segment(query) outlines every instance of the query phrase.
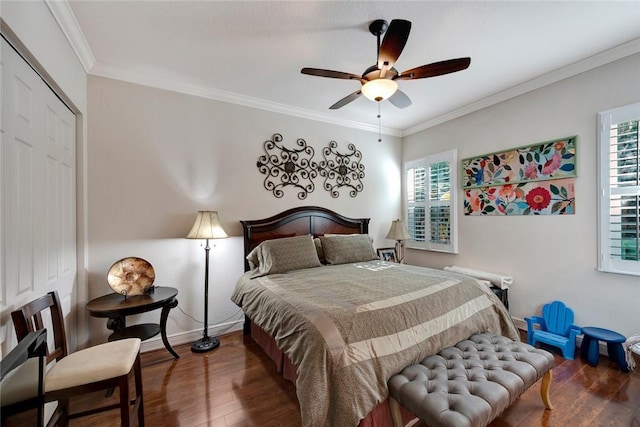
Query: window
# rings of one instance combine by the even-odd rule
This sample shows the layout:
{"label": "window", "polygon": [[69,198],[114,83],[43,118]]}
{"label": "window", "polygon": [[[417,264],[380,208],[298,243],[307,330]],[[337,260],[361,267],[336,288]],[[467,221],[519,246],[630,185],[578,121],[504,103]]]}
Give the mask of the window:
{"label": "window", "polygon": [[453,150],[412,161],[405,163],[405,200],[407,227],[411,238],[407,242],[407,247],[446,252],[457,253],[457,225],[456,200],[457,152]]}
{"label": "window", "polygon": [[638,125],[640,117],[640,103],[627,106],[598,114],[599,136],[598,146],[599,154],[599,253],[598,268],[602,271],[635,275],[640,275],[640,154],[638,140]]}

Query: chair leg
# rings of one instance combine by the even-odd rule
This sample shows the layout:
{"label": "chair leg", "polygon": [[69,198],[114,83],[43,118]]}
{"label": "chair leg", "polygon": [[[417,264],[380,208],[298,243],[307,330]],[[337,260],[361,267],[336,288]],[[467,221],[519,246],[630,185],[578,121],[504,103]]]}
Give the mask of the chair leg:
{"label": "chair leg", "polygon": [[568,360],[573,360],[574,358],[575,348],[575,344],[572,345],[572,343],[568,343],[561,348],[563,355],[564,358]]}
{"label": "chair leg", "polygon": [[130,427],[131,423],[130,422],[129,394],[129,375],[125,375],[120,377],[119,381],[120,399],[121,427]]}
{"label": "chair leg", "polygon": [[59,400],[58,402],[58,406],[49,419],[47,423],[47,427],[52,427],[65,426],[69,424],[69,420],[68,420],[66,415],[69,407],[69,401],[65,401]]}
{"label": "chair leg", "polygon": [[47,427],[68,427],[68,421],[69,399],[63,399],[58,401],[58,405],[52,416],[47,423]]}
{"label": "chair leg", "polygon": [[145,423],[144,416],[144,408],[143,389],[141,367],[140,356],[138,353],[134,366],[134,370],[136,389],[136,395],[138,418],[138,427],[144,427]]}

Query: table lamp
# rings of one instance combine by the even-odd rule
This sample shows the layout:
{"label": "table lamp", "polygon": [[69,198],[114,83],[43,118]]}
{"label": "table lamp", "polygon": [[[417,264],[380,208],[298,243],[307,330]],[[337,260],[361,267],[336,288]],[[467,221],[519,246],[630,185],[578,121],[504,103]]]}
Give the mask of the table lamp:
{"label": "table lamp", "polygon": [[210,248],[209,243],[209,239],[214,239],[227,238],[228,236],[221,225],[216,211],[199,211],[197,217],[191,230],[186,237],[189,239],[206,239],[205,252],[205,278],[204,285],[205,289],[204,306],[204,323],[203,338],[197,341],[193,342],[191,348],[192,352],[206,352],[214,349],[218,347],[220,343],[218,338],[208,336],[208,291],[209,269],[209,254]]}
{"label": "table lamp", "polygon": [[398,263],[403,263],[404,257],[404,240],[411,238],[406,227],[400,219],[395,219],[392,223],[389,231],[386,237],[386,239],[396,240],[396,252],[398,259]]}

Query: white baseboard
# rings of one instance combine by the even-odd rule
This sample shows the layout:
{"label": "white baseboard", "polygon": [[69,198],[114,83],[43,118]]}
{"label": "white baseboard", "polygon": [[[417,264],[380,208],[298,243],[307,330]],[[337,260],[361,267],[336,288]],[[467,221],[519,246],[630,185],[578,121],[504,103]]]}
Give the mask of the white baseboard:
{"label": "white baseboard", "polygon": [[[166,336],[169,342],[172,347],[183,344],[191,343],[203,337],[203,332],[202,328],[197,330],[186,331]],[[244,318],[236,321],[210,326],[208,332],[210,336],[217,336],[228,333],[243,330]],[[157,336],[141,343],[141,351],[142,353],[165,348],[160,335]]]}

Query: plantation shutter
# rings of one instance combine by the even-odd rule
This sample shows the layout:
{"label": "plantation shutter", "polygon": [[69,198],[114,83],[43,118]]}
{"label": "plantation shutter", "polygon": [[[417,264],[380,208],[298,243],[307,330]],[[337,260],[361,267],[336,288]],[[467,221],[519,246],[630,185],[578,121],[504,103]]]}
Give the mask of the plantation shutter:
{"label": "plantation shutter", "polygon": [[425,224],[426,206],[426,188],[427,180],[426,167],[418,165],[407,169],[407,194],[408,192],[407,202],[408,206],[407,211],[408,218],[407,223],[408,230],[412,240],[416,242],[425,242],[426,236]]}
{"label": "plantation shutter", "polygon": [[600,134],[599,148],[601,169],[599,174],[600,188],[600,225],[599,241],[600,251],[599,268],[604,271],[640,275],[640,154],[638,142],[638,125],[640,117],[640,103],[599,114]]}
{"label": "plantation shutter", "polygon": [[407,243],[407,247],[414,248],[456,253],[457,249],[457,234],[456,230],[457,220],[455,209],[455,192],[456,188],[454,180],[456,175],[456,152],[453,150],[405,163],[406,191],[406,205],[407,227],[411,238]]}
{"label": "plantation shutter", "polygon": [[441,161],[436,163],[431,163],[429,167],[430,185],[430,195],[429,199],[430,211],[430,242],[435,243],[448,245],[451,241],[451,229],[450,225],[451,221],[450,209],[451,199],[451,186],[450,163],[446,161]]}

